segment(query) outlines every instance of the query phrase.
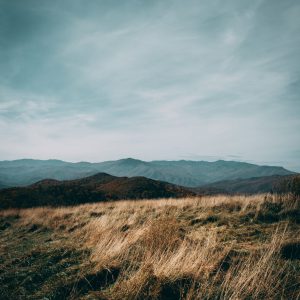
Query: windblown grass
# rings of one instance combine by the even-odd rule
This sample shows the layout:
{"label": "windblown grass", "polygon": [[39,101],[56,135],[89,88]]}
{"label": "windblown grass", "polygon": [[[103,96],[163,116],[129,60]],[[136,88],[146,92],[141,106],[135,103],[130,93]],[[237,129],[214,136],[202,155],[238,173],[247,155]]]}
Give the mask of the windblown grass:
{"label": "windblown grass", "polygon": [[[86,254],[78,260],[78,265],[74,270],[74,265],[66,266],[62,271],[71,274],[60,283],[56,277],[46,278],[28,297],[55,299],[215,299],[298,299],[300,295],[300,264],[299,260],[300,230],[300,201],[291,195],[278,196],[274,195],[258,195],[254,196],[222,196],[197,198],[125,201],[92,204],[63,208],[39,208],[19,210],[9,210],[0,212],[1,219],[12,223],[11,227],[3,230],[7,235],[27,228],[27,232],[32,232],[39,236],[46,232],[51,234],[52,243],[50,247],[57,249],[63,245],[71,255],[76,250]],[[76,269],[75,279],[71,272]]]}

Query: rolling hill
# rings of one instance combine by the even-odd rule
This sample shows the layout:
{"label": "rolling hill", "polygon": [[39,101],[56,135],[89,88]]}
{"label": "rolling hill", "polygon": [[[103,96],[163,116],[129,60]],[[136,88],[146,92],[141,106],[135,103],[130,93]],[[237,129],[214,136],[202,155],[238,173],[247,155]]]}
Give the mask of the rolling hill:
{"label": "rolling hill", "polygon": [[130,177],[137,176],[141,176],[156,180],[164,181],[183,186],[192,187],[208,184],[219,181],[241,179],[277,175],[289,175],[294,173],[281,167],[271,166],[262,166],[241,162],[220,160],[215,162],[199,161],[188,161],[184,160],[176,161],[152,161],[148,162],[129,158],[120,160],[97,163],[82,162],[76,163],[65,162],[58,160],[38,160],[26,159],[11,161],[0,161],[0,181],[2,185],[6,187],[25,186],[47,178],[52,178],[58,180],[71,180],[90,176],[98,173],[103,172],[116,176],[125,176]]}
{"label": "rolling hill", "polygon": [[300,175],[288,175],[286,176],[274,175],[272,176],[257,177],[244,179],[227,180],[221,181],[206,185],[201,186],[197,188],[193,188],[192,190],[199,194],[211,195],[214,194],[247,194],[272,193],[277,193],[281,194],[286,193],[292,193],[300,196]]}
{"label": "rolling hill", "polygon": [[0,208],[23,208],[41,206],[57,206],[76,205],[84,203],[99,202],[124,199],[145,199],[177,197],[182,197],[195,195],[195,193],[182,187],[171,184],[165,182],[157,181],[143,177],[116,177],[103,173],[99,173],[95,175],[81,179],[65,181],[60,181],[52,179],[46,179],[26,187],[7,188],[0,191]]}

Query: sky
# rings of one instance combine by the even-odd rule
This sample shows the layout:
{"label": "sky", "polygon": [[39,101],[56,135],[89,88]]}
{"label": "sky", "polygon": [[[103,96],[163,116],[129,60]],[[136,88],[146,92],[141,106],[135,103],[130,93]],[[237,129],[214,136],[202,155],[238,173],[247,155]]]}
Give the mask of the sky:
{"label": "sky", "polygon": [[70,161],[100,161],[131,157],[146,160],[212,160],[223,159],[282,166],[295,171],[300,171],[300,4],[297,0],[254,0],[250,1],[232,0],[179,0],[88,0],[0,0],[0,160],[27,158],[45,159],[54,158]]}

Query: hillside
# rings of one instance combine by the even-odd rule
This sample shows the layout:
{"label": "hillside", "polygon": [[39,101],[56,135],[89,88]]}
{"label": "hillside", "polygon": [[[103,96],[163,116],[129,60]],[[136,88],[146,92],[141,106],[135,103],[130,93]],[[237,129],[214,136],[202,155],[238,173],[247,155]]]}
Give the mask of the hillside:
{"label": "hillside", "polygon": [[125,300],[181,300],[284,299],[295,300],[300,298],[300,235],[299,200],[288,195],[276,196],[224,196],[177,199],[167,199],[139,201],[123,201],[88,204],[70,207],[56,208],[9,209],[0,211],[0,300],[38,299]]}
{"label": "hillside", "polygon": [[284,176],[275,175],[271,176],[257,177],[245,179],[227,180],[221,181],[206,185],[201,186],[192,190],[200,194],[210,195],[215,194],[247,194],[270,193],[292,193],[296,195],[300,195],[300,175],[290,175]]}
{"label": "hillside", "polygon": [[50,179],[46,179],[26,187],[9,188],[0,190],[0,208],[20,207],[20,208],[51,205],[49,206],[75,205],[85,203],[124,199],[140,199],[177,197],[192,196],[194,193],[186,189],[169,183],[152,180],[144,177],[119,177],[113,176],[103,173],[98,174],[81,179],[65,181],[61,181]]}
{"label": "hillside", "polygon": [[4,161],[0,162],[0,181],[3,186],[23,186],[28,185],[40,180],[51,178],[58,180],[69,180],[81,178],[95,174],[100,172],[104,172],[116,176],[128,176],[126,177],[141,176],[146,177],[151,179],[164,181],[183,186],[194,187],[218,181],[277,175],[288,175],[294,173],[281,167],[269,166],[262,166],[241,162],[220,160],[215,162],[197,161],[188,161],[184,160],[178,161],[155,161],[147,162],[129,158],[114,161],[110,161],[99,163],[91,163],[85,162],[73,163],[56,160],[28,160]]}

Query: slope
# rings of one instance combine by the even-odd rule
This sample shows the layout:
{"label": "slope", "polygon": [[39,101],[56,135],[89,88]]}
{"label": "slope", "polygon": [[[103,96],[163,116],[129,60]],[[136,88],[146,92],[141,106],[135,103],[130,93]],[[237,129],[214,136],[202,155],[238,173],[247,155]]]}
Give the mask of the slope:
{"label": "slope", "polygon": [[0,208],[20,208],[40,206],[49,206],[76,205],[84,203],[97,202],[124,199],[141,199],[158,198],[179,197],[192,196],[194,193],[184,188],[164,182],[152,180],[144,177],[117,177],[102,173],[81,179],[66,181],[61,181],[50,179],[40,181],[30,186],[4,189],[0,190]]}
{"label": "slope", "polygon": [[271,193],[292,193],[300,196],[300,175],[288,175],[286,176],[274,175],[272,176],[256,177],[252,178],[244,179],[227,180],[221,181],[206,185],[201,186],[197,188],[191,189],[199,194],[203,194],[207,195],[212,194],[248,194]]}

